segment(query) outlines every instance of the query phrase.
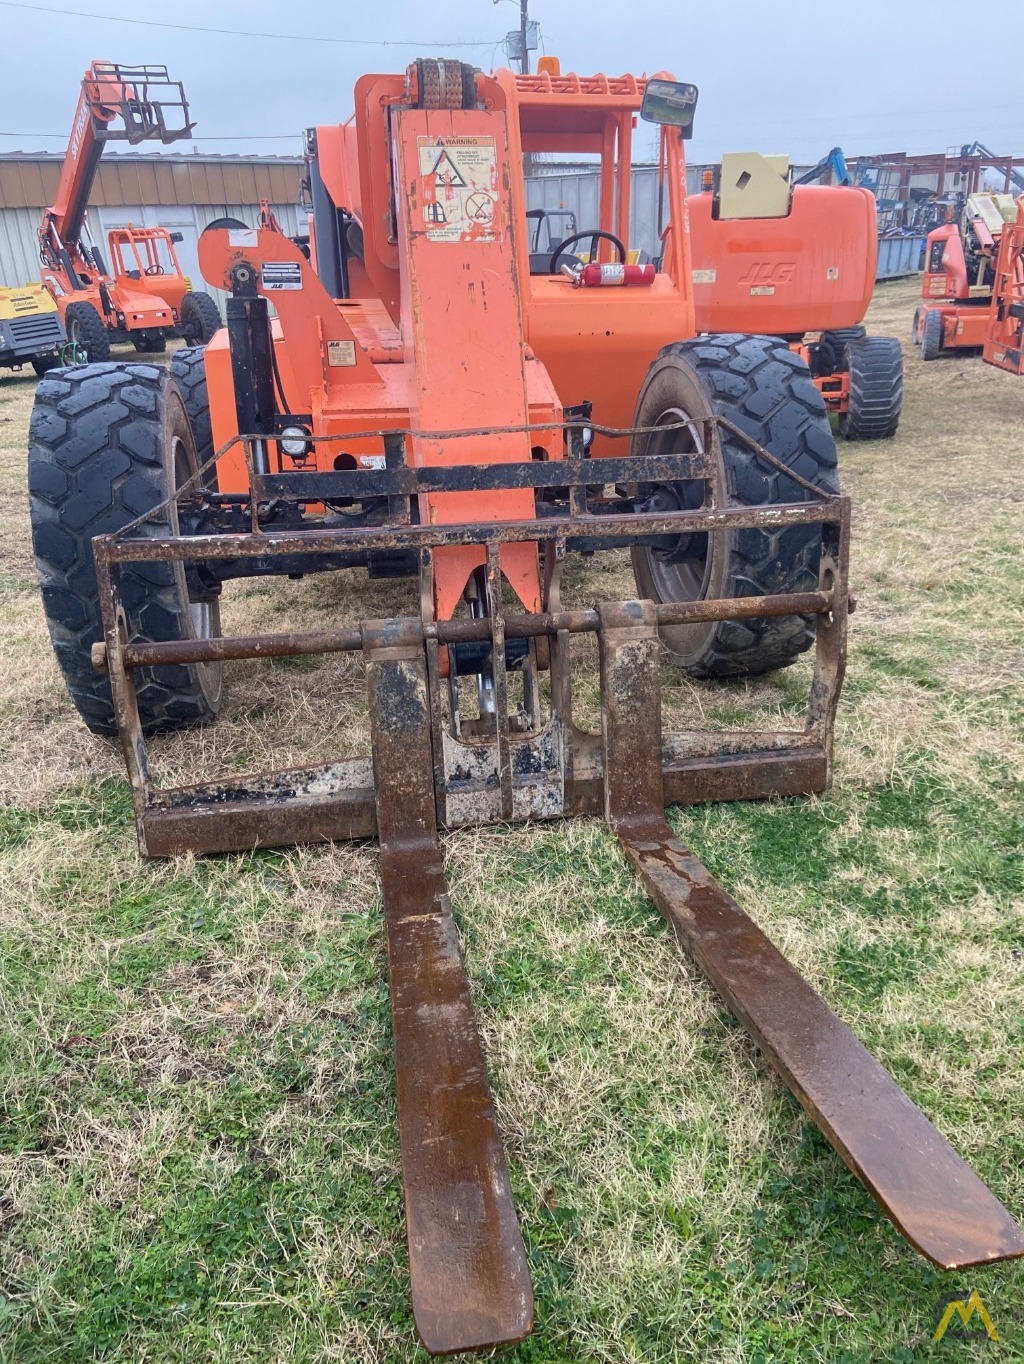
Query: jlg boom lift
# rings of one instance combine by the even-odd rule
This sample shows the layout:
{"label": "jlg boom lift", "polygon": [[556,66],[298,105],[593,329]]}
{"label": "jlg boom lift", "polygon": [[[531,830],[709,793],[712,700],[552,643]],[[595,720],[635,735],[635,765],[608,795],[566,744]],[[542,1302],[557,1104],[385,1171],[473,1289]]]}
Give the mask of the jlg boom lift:
{"label": "jlg boom lift", "polygon": [[[915,1248],[946,1269],[1024,1255],[1024,1237],[1011,1216],[838,1017],[671,832],[666,804],[818,793],[830,783],[833,724],[846,658],[849,501],[840,494],[826,406],[801,357],[777,339],[738,334],[695,339],[682,139],[693,121],[696,88],[669,79],[499,72],[489,76],[454,61],[422,60],[401,75],[366,75],[356,84],[354,117],[313,134],[318,273],[281,233],[229,220],[210,225],[199,244],[205,278],[229,291],[228,325],[202,353],[209,400],[192,368],[183,394],[167,370],[136,365],[68,371],[39,384],[30,461],[34,541],[53,641],[73,699],[94,732],[119,735],[131,780],[140,847],[149,857],[371,836],[379,839],[412,1297],[417,1330],[431,1353],[448,1353],[515,1341],[532,1329],[532,1288],[438,847],[439,829],[586,814],[606,817],[654,903],[837,1151]],[[362,655],[372,752],[319,766],[164,788],[153,780],[146,734],[215,717],[225,660],[346,652]],[[221,637],[216,606],[221,586],[234,577],[305,575],[354,567],[416,580],[408,616],[305,632]],[[778,732],[671,732],[661,724],[662,656],[699,677],[733,676],[783,667],[814,646],[806,723]],[[550,151],[597,154],[602,173],[599,219],[532,261],[522,157]],[[637,115],[659,125],[668,219],[662,267],[626,265],[632,124]],[[568,609],[558,593],[567,554],[630,548],[640,599]],[[574,634],[597,635],[601,674],[601,733],[573,724],[570,657]]]}
{"label": "jlg boom lift", "polygon": [[42,282],[56,301],[70,341],[93,361],[109,360],[111,343],[130,342],[142,353],[163,352],[168,336],[182,336],[194,344],[207,342],[220,324],[219,312],[210,294],[193,291],[181,270],[173,244],[181,238],[162,227],[123,227],[108,233],[109,268],[91,234],[86,213],[105,144],[119,139],[133,146],[152,139],[166,144],[192,135],[182,83],[171,81],[164,66],[131,67],[96,61],[85,74],[54,204],[45,211],[39,231]]}
{"label": "jlg boom lift", "polygon": [[[701,332],[747,331],[783,337],[805,360],[830,412],[835,413],[840,436],[848,440],[885,440],[895,435],[901,414],[903,379],[902,351],[897,338],[868,336],[863,322],[874,291],[878,244],[876,201],[870,189],[850,184],[841,150],[835,147],[814,170],[790,183],[788,158],[746,153],[724,154],[713,189],[691,197],[690,218],[696,325]],[[827,166],[841,183],[822,185],[806,183]]]}
{"label": "jlg boom lift", "polygon": [[946,353],[981,350],[985,361],[1016,374],[1024,374],[1024,194],[1016,199],[1009,193],[976,192],[967,197],[959,222],[942,224],[928,235],[922,286],[922,302],[913,315],[913,336],[924,360],[931,361]]}

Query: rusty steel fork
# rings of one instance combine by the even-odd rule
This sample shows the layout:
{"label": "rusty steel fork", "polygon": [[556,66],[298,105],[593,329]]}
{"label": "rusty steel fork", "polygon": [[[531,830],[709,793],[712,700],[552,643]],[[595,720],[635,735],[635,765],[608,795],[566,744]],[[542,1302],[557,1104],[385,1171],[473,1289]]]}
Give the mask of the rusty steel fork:
{"label": "rusty steel fork", "polygon": [[[365,622],[362,632],[372,733],[375,794],[392,1010],[400,1137],[414,1320],[423,1343],[433,1355],[485,1348],[522,1339],[531,1330],[534,1298],[438,845],[437,791],[427,640],[420,620]],[[1024,1255],[1024,1235],[1008,1212],[843,1022],[672,832],[665,819],[657,608],[647,601],[599,606],[605,815],[649,894],[690,954],[840,1156],[912,1245],[943,1269],[962,1268]],[[825,647],[842,624],[826,613],[817,620]]]}
{"label": "rusty steel fork", "polygon": [[422,629],[416,620],[391,620],[365,624],[364,637],[392,1015],[400,1139],[414,1320],[423,1345],[433,1354],[447,1354],[518,1341],[530,1333],[533,1317],[532,1286],[516,1212],[438,846],[426,662]]}
{"label": "rusty steel fork", "polygon": [[[601,606],[600,648],[606,816],[647,891],[687,951],[754,1038],[761,1050],[840,1156],[911,1244],[942,1269],[963,1268],[1024,1255],[1024,1235],[1009,1213],[835,1013],[672,832],[665,819],[660,737],[661,733],[660,675],[656,616],[650,603],[632,602]],[[822,616],[818,630],[836,629]]]}

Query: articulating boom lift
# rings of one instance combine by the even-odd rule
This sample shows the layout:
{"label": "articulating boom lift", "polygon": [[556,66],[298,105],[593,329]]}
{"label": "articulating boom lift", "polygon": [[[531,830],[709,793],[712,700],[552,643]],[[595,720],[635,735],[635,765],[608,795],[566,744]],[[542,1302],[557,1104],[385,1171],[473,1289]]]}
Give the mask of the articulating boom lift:
{"label": "articulating boom lift", "polygon": [[912,329],[914,340],[920,347],[922,360],[931,361],[948,352],[981,349],[985,361],[1017,375],[1024,373],[1024,194],[1015,199],[1010,194],[979,192],[968,196],[959,223],[946,223],[934,229],[927,238],[925,270],[922,279],[922,303],[915,312]]}
{"label": "articulating boom lift", "polygon": [[[863,322],[874,291],[878,235],[876,201],[869,189],[851,184],[840,149],[836,148],[811,173],[790,182],[787,158],[747,153],[724,154],[714,190],[690,197],[690,227],[697,328],[710,333],[747,331],[784,337],[806,362],[829,411],[837,415],[840,435],[847,440],[889,439],[896,434],[902,406],[903,371],[901,346],[896,338],[868,336]],[[838,183],[820,185],[806,183],[829,166]]]}
{"label": "articulating boom lift", "polygon": [[39,233],[42,282],[58,304],[70,340],[93,361],[107,361],[113,342],[131,342],[141,352],[163,352],[168,336],[179,335],[199,344],[208,341],[221,322],[211,295],[192,291],[180,268],[173,244],[181,237],[161,227],[124,227],[108,233],[109,269],[88,228],[87,209],[104,146],[117,139],[133,146],[152,139],[166,144],[192,135],[182,83],[171,81],[164,66],[129,67],[93,61],[84,77],[55,201],[44,214]]}
{"label": "articulating boom lift", "polygon": [[[484,74],[455,61],[419,61],[402,75],[363,76],[353,119],[314,133],[317,267],[281,233],[228,220],[211,225],[199,244],[205,278],[230,292],[227,325],[200,357],[210,403],[191,368],[175,379],[147,365],[68,371],[39,385],[30,461],[34,538],[51,632],[73,699],[94,732],[119,735],[130,776],[141,850],[150,857],[346,838],[379,838],[413,1308],[418,1333],[433,1354],[517,1341],[532,1328],[533,1293],[438,846],[438,829],[595,813],[606,817],[655,904],[813,1119],[913,1246],[945,1268],[1024,1255],[1024,1235],[998,1201],[822,999],[671,832],[665,805],[824,791],[846,652],[849,501],[839,494],[828,413],[802,359],[773,337],[694,337],[683,150],[697,91],[674,80],[563,76],[550,61],[538,75]],[[316,767],[162,789],[152,778],[145,735],[215,716],[224,660],[345,652],[362,655],[373,751]],[[221,637],[215,608],[222,583],[239,576],[308,574],[351,567],[419,579],[418,603],[407,616],[318,631]],[[661,726],[662,653],[698,677],[730,676],[782,667],[814,646],[806,724],[783,731],[671,732]],[[522,156],[552,150],[601,156],[600,220],[531,260]],[[659,124],[669,221],[662,267],[626,272],[631,130],[636,115]],[[566,610],[558,589],[567,553],[630,548],[641,599]],[[597,635],[601,674],[601,733],[573,724],[570,646],[576,633]],[[146,448],[141,460],[116,442],[126,405]],[[112,445],[96,451],[95,432],[105,406],[111,411]]]}

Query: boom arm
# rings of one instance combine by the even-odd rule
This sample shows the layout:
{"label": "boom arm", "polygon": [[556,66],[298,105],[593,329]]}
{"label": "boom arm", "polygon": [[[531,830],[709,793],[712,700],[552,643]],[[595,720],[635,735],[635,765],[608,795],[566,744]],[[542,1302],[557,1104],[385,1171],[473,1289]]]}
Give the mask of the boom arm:
{"label": "boom arm", "polygon": [[150,139],[166,143],[191,136],[193,125],[188,118],[188,105],[181,82],[171,81],[165,66],[129,67],[96,60],[85,73],[55,201],[46,211],[39,233],[43,260],[54,269],[68,271],[70,262],[67,248],[78,246],[99,162],[106,142],[114,140],[126,141],[133,146]]}
{"label": "boom arm", "polygon": [[817,180],[827,171],[831,171],[834,183],[841,186],[848,186],[852,183],[843,151],[841,147],[833,147],[817,165],[803,175],[793,181],[794,186],[810,184]]}

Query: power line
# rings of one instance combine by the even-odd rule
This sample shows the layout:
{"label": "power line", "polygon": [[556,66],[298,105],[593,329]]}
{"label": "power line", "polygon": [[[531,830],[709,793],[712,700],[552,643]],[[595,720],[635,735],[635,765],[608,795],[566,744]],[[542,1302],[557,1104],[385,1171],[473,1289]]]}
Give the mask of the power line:
{"label": "power line", "polygon": [[[221,135],[205,135],[188,139],[192,141],[220,142],[227,141],[237,142],[245,141],[282,140],[301,139],[302,133],[297,131],[292,133],[280,134]],[[34,138],[44,140],[52,140],[67,141],[68,134],[46,134],[39,132],[0,132],[0,138]]]}
{"label": "power line", "polygon": [[22,0],[0,0],[2,7],[28,10],[37,14],[49,14],[78,18],[86,18],[132,25],[227,36],[351,46],[433,48],[485,48],[493,45],[491,40],[453,41],[448,42],[387,39],[366,39],[319,35],[254,31],[221,28],[133,18],[44,6]]}

